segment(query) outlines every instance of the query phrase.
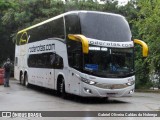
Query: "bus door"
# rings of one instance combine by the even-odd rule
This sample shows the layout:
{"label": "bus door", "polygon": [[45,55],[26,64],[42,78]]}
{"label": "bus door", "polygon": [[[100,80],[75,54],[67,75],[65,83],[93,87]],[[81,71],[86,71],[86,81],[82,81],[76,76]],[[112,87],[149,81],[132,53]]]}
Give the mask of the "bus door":
{"label": "bus door", "polygon": [[54,80],[54,90],[56,87],[55,84],[56,86],[55,82],[58,76],[58,75],[63,73],[64,64],[63,59],[60,55],[55,53],[53,57],[52,62],[54,70],[54,78],[53,76]]}
{"label": "bus door", "polygon": [[76,95],[80,95],[80,81],[78,77],[79,77],[79,76],[76,70],[72,68],[71,69],[69,72],[69,78],[70,88],[70,92],[76,94]]}
{"label": "bus door", "polygon": [[83,61],[82,57],[83,59],[82,47],[82,43],[77,41],[71,40],[69,40],[67,44],[68,44],[68,48],[67,46],[68,52],[68,62],[70,67],[69,70],[69,80],[68,80],[70,84],[70,92],[77,95],[80,95],[80,85],[79,74],[83,67]]}
{"label": "bus door", "polygon": [[74,50],[76,51],[72,51],[72,54],[70,60],[73,62],[71,64],[72,68],[70,68],[69,73],[70,88],[70,91],[75,94],[78,95],[80,94],[80,83],[79,76],[79,72],[82,67],[82,62],[81,57],[82,59],[81,52],[80,50]]}
{"label": "bus door", "polygon": [[45,76],[46,81],[45,79],[46,83],[45,84],[47,88],[49,88],[54,89],[55,79],[55,70],[53,69],[48,69],[45,75],[46,77]]}
{"label": "bus door", "polygon": [[45,76],[46,80],[45,79],[46,82],[46,87],[48,88],[55,89],[54,85],[55,87],[55,65],[54,65],[56,57],[56,54],[51,52],[52,53],[48,53],[47,58],[47,65],[48,63],[47,67],[48,65],[47,69],[48,67],[46,74],[46,78]]}

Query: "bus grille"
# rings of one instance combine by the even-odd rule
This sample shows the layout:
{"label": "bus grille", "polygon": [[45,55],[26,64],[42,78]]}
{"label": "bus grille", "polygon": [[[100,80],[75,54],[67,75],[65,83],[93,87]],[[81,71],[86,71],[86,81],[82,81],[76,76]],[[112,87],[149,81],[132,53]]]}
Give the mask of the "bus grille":
{"label": "bus grille", "polygon": [[120,89],[128,87],[126,84],[95,84],[95,86],[100,88],[107,89]]}

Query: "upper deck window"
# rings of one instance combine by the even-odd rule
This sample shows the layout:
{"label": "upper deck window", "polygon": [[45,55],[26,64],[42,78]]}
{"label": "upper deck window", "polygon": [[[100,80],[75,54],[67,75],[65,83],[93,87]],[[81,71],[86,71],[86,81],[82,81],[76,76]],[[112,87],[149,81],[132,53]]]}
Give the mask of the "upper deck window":
{"label": "upper deck window", "polygon": [[[64,22],[63,17],[56,19],[49,22],[46,22],[46,23],[33,28],[26,31],[24,33],[23,32],[18,34],[17,37],[17,45],[21,45],[25,43],[22,42],[22,39],[26,40],[26,43],[30,43],[39,41],[44,40],[50,38],[58,38],[65,41],[64,26]],[[27,35],[27,37],[28,38],[23,38],[26,37],[26,36],[23,35]],[[28,34],[23,34],[26,33]]]}
{"label": "upper deck window", "polygon": [[68,40],[68,34],[81,34],[80,29],[80,23],[78,15],[76,13],[74,14],[66,15],[65,18],[65,25],[67,38]]}
{"label": "upper deck window", "polygon": [[106,14],[99,12],[80,12],[79,15],[80,16],[81,30],[82,34],[89,38],[91,38],[105,41],[109,41],[122,42],[131,41],[131,34],[129,26],[127,22],[124,17],[120,16],[121,15],[110,14]]}
{"label": "upper deck window", "polygon": [[29,30],[28,34],[30,35],[30,39],[29,42],[34,42],[47,39],[48,38],[57,38],[64,39],[65,35],[64,37],[64,26],[63,17],[58,19],[57,19],[42,25],[37,27],[30,30]]}

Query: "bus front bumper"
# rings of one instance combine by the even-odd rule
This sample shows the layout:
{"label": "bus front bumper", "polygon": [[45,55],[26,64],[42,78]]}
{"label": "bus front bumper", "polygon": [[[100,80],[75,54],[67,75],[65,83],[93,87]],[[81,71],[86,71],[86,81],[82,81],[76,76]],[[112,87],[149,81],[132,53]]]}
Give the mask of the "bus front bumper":
{"label": "bus front bumper", "polygon": [[117,87],[115,87],[116,85],[109,86],[108,88],[98,87],[100,86],[90,85],[85,83],[81,83],[84,84],[81,87],[81,95],[79,96],[88,97],[117,97],[126,96],[130,96],[134,93],[135,85],[136,84],[134,84],[130,86],[117,85]]}

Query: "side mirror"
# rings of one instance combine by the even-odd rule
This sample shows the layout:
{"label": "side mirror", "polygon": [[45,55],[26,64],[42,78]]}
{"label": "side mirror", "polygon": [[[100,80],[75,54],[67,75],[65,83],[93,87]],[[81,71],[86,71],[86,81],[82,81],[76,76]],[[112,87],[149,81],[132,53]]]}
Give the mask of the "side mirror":
{"label": "side mirror", "polygon": [[143,57],[147,57],[148,55],[148,46],[144,41],[136,39],[134,39],[134,43],[138,44],[142,46],[142,53]]}
{"label": "side mirror", "polygon": [[88,54],[89,50],[89,44],[87,39],[84,35],[78,34],[69,34],[68,36],[70,40],[72,40],[77,41],[82,43],[82,50],[84,54]]}

